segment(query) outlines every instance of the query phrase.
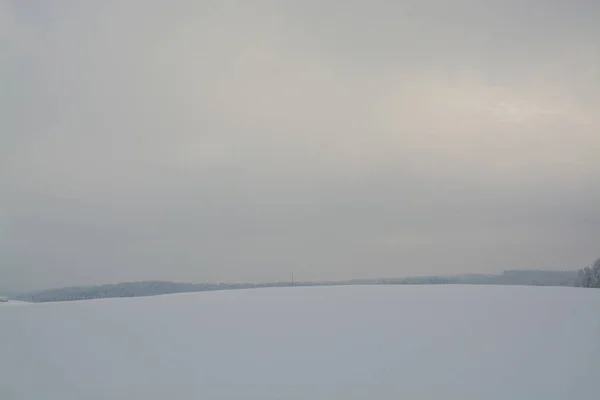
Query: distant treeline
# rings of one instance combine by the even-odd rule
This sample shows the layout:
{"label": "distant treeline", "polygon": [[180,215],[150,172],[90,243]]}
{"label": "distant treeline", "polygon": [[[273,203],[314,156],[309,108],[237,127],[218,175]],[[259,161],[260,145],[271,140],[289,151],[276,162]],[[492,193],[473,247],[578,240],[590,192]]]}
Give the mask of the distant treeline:
{"label": "distant treeline", "polygon": [[68,301],[94,299],[128,297],[135,297],[152,296],[166,294],[209,291],[235,289],[266,287],[289,286],[290,283],[239,284],[215,283],[217,284],[203,284],[181,283],[166,281],[147,281],[145,282],[131,282],[93,286],[85,286],[69,287],[53,289],[20,295],[15,298],[18,300],[36,302]]}
{"label": "distant treeline", "polygon": [[36,302],[72,301],[79,300],[126,297],[136,297],[178,293],[273,287],[304,286],[364,285],[380,284],[395,285],[436,284],[523,285],[548,286],[572,286],[576,284],[578,276],[576,271],[513,270],[515,271],[506,271],[498,275],[481,275],[475,274],[444,276],[433,276],[401,278],[364,279],[345,281],[292,282],[284,282],[249,284],[226,283],[202,284],[180,283],[164,281],[133,282],[92,286],[70,287],[48,290],[16,296],[17,300]]}
{"label": "distant treeline", "polygon": [[387,284],[466,284],[489,285],[517,285],[540,286],[573,286],[577,278],[577,271],[557,271],[535,270],[509,270],[499,274],[473,274],[442,276],[433,276],[400,278],[379,279],[372,283]]}

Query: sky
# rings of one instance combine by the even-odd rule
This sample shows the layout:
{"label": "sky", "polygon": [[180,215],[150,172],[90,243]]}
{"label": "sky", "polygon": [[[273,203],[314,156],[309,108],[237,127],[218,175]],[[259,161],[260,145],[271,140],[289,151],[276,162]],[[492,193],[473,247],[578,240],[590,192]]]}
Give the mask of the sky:
{"label": "sky", "polygon": [[109,0],[89,2],[74,0],[0,0],[0,288],[15,290],[153,279],[198,282],[247,282],[289,280],[293,271],[297,280],[338,279],[501,271],[505,269],[576,269],[590,264],[600,253],[600,2],[589,0],[471,0],[275,1]]}

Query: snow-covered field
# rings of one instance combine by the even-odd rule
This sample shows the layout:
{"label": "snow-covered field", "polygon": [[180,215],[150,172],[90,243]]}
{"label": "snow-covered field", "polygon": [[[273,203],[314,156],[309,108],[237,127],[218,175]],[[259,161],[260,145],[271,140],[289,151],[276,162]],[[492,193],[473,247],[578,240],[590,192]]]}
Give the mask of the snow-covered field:
{"label": "snow-covered field", "polygon": [[240,290],[172,295],[154,297],[39,304],[0,305],[0,400],[59,399],[63,400],[128,399],[146,400],[171,399],[500,399],[579,399],[600,399],[600,290],[564,288],[478,286],[344,286]]}
{"label": "snow-covered field", "polygon": [[10,300],[5,302],[0,302],[0,307],[2,306],[17,305],[21,305],[32,304],[27,302],[21,301]]}

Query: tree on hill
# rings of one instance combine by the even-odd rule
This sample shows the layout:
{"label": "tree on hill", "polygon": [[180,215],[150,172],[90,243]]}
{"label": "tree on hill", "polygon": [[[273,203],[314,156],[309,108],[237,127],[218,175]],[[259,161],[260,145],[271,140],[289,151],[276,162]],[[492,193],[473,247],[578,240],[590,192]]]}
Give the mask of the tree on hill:
{"label": "tree on hill", "polygon": [[578,271],[578,276],[576,286],[582,287],[595,288],[600,288],[600,259],[597,259],[592,265],[584,268]]}

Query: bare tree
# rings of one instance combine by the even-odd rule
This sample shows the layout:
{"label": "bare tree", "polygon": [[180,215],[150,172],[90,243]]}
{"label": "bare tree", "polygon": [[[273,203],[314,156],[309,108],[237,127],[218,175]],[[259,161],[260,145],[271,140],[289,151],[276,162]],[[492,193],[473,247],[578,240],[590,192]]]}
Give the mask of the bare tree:
{"label": "bare tree", "polygon": [[583,268],[582,270],[578,271],[578,277],[576,282],[576,286],[583,287],[596,288],[600,288],[600,259],[597,259],[591,266]]}

